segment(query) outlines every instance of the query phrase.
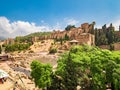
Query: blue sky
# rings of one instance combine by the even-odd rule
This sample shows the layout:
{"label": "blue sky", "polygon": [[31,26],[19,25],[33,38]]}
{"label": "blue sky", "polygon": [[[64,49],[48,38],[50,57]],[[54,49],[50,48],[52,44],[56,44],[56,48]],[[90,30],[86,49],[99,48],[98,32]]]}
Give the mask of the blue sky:
{"label": "blue sky", "polygon": [[[0,0],[0,17],[3,17],[0,19],[2,19],[0,23],[4,22],[3,18],[9,21],[7,23],[11,25],[14,24],[18,25],[18,22],[21,21],[23,25],[23,23],[32,25],[36,27],[47,27],[47,31],[49,29],[63,29],[69,24],[75,24],[76,26],[80,26],[81,23],[87,22],[92,23],[90,22],[95,21],[96,23],[96,27],[103,26],[101,25],[112,23],[116,25],[116,27],[117,27],[120,21],[120,0]],[[15,28],[14,25],[12,26],[9,27]],[[18,29],[24,31],[23,27],[22,29]],[[15,34],[15,29],[14,29],[12,33],[14,32]],[[0,27],[2,27],[3,23]],[[19,33],[18,30],[17,33]],[[28,31],[24,32],[25,33]],[[6,31],[8,31],[7,29]],[[1,29],[2,31],[2,28]]]}

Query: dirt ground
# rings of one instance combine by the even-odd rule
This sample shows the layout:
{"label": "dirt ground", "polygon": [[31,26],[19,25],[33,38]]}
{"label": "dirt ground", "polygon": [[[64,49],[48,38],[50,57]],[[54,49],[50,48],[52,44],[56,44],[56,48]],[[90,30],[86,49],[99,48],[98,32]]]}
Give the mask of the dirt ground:
{"label": "dirt ground", "polygon": [[[0,90],[13,90],[13,88],[17,88],[14,90],[41,90],[37,88],[36,89],[34,82],[29,78],[30,76],[30,65],[33,60],[38,60],[43,63],[49,63],[55,68],[57,65],[57,60],[58,56],[54,55],[48,55],[48,52],[37,52],[33,53],[26,53],[12,54],[12,57],[15,57],[10,60],[6,61],[0,61],[0,69],[1,69],[8,73],[9,75],[9,77],[6,82],[3,83],[5,84],[0,84]],[[17,85],[16,83],[17,81]]]}

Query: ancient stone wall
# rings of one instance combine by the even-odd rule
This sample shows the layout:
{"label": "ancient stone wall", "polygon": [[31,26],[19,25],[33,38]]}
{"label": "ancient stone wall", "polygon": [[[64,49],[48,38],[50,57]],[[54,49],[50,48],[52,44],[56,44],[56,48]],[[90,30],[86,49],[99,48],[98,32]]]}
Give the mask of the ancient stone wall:
{"label": "ancient stone wall", "polygon": [[84,33],[88,33],[89,31],[89,24],[87,23],[83,23],[85,24],[81,24],[81,28],[82,28]]}
{"label": "ancient stone wall", "polygon": [[94,43],[95,41],[94,37],[95,39],[94,35],[87,33],[83,33],[81,34],[75,38],[78,42],[79,40],[79,44],[86,44],[91,45],[89,46],[96,44]]}
{"label": "ancient stone wall", "polygon": [[39,37],[35,36],[36,37],[32,37],[32,42],[37,42],[39,39]]}
{"label": "ancient stone wall", "polygon": [[15,42],[15,40],[11,38],[9,38],[5,40],[4,43],[4,44],[8,44],[6,45],[10,44],[14,44]]}

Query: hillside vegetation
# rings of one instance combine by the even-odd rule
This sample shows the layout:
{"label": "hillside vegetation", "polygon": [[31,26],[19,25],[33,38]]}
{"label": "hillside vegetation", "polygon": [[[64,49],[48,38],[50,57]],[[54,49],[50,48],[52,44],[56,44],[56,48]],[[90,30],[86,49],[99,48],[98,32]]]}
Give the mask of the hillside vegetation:
{"label": "hillside vegetation", "polygon": [[7,45],[5,45],[5,52],[11,52],[16,51],[20,51],[28,49],[31,45],[31,43],[24,44],[18,43],[20,44],[15,43],[17,44]]}
{"label": "hillside vegetation", "polygon": [[51,34],[51,32],[34,32],[36,33],[32,33],[28,35],[24,36],[17,36],[15,39],[16,42],[27,42],[25,41],[30,42],[32,37],[39,36],[46,36],[47,34],[47,36]]}

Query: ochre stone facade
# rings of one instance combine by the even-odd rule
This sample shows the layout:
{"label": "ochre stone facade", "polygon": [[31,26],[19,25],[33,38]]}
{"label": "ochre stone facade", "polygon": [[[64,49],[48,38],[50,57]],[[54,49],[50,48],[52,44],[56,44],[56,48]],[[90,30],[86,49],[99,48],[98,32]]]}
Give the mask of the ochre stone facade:
{"label": "ochre stone facade", "polygon": [[94,37],[95,39],[94,35],[93,35],[89,33],[83,33],[78,36],[74,38],[78,41],[80,42],[78,42],[81,46],[81,44],[85,44],[90,45],[90,46],[95,45],[95,41]]}

